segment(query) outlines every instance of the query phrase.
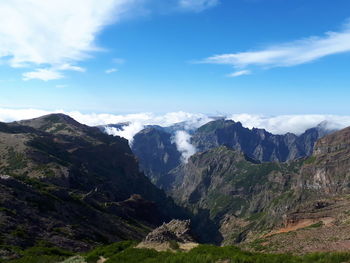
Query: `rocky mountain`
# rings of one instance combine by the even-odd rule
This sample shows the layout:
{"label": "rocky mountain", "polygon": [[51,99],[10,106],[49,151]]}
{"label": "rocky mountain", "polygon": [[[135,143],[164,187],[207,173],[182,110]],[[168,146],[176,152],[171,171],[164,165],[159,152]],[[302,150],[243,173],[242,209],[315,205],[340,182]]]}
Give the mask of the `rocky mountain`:
{"label": "rocky mountain", "polygon": [[141,239],[152,229],[165,221],[186,215],[165,193],[154,186],[144,174],[140,173],[137,161],[129,147],[127,140],[102,133],[99,129],[82,125],[64,114],[53,114],[34,119],[11,123],[0,123],[0,234],[2,244],[24,247],[28,247],[40,242],[47,242],[64,248],[82,251],[98,244],[127,239]]}
{"label": "rocky mountain", "polygon": [[[246,238],[247,234],[256,231],[260,232],[270,228],[281,221],[284,214],[293,204],[293,192],[290,191],[303,161],[297,161],[290,163],[260,163],[248,157],[241,152],[224,146],[220,146],[202,153],[198,153],[191,157],[187,163],[171,171],[169,176],[174,176],[174,182],[169,192],[178,204],[186,207],[195,213],[208,213],[210,218],[221,231],[222,237],[225,243],[240,242]],[[279,200],[286,201],[279,206]]]}
{"label": "rocky mountain", "polygon": [[178,166],[181,162],[181,155],[172,139],[172,133],[167,131],[166,129],[158,126],[149,126],[136,134],[133,139],[132,148],[133,153],[137,156],[140,163],[140,167],[151,180],[155,184],[160,187],[164,187],[169,184],[168,179],[166,176],[168,172]]}
{"label": "rocky mountain", "polygon": [[243,127],[241,123],[228,120],[217,120],[208,123],[200,127],[194,134],[192,138],[192,144],[201,152],[223,145],[243,152],[250,157],[263,162],[267,162],[276,161],[283,162],[296,159],[307,156],[311,154],[315,143],[318,139],[329,133],[334,132],[328,129],[322,124],[314,128],[307,130],[302,134],[300,136],[290,133],[283,135],[275,135],[270,133],[263,129],[258,129],[256,128],[250,129]]}
{"label": "rocky mountain", "polygon": [[[243,127],[241,123],[222,119],[217,119],[206,124],[196,129],[188,130],[192,137],[190,142],[196,147],[197,151],[202,152],[221,146],[224,146],[241,151],[251,158],[261,162],[277,161],[282,162],[293,160],[311,155],[316,141],[326,135],[335,131],[327,129],[326,123],[322,123],[316,127],[307,130],[302,134],[298,136],[290,133],[283,135],[275,135],[270,133],[263,129],[250,129]],[[132,145],[132,150],[138,158],[141,168],[150,179],[158,186],[165,189],[172,183],[173,178],[168,176],[169,172],[182,163],[181,154],[178,150],[174,139],[175,131],[186,129],[183,124],[178,124],[170,127],[150,126],[147,127],[135,135]]]}
{"label": "rocky mountain", "polygon": [[349,198],[350,190],[350,127],[324,137],[316,142],[314,153],[309,157],[283,163],[274,162],[260,163],[255,161],[240,151],[225,146],[221,146],[196,154],[189,159],[188,163],[180,166],[170,172],[168,176],[173,176],[174,182],[169,192],[178,203],[188,208],[196,214],[206,212],[219,230],[225,244],[239,243],[249,249],[262,250],[269,252],[300,252],[348,250],[350,246],[348,241],[350,228]]}

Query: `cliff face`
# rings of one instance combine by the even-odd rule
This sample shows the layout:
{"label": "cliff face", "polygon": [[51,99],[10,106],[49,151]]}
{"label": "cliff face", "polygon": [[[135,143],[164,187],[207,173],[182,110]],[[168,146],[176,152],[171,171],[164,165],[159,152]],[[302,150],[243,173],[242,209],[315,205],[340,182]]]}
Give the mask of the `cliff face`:
{"label": "cliff face", "polygon": [[181,155],[172,139],[172,134],[166,131],[161,127],[154,126],[152,127],[147,127],[135,135],[132,145],[132,151],[138,158],[141,170],[149,177],[154,184],[162,188],[166,187],[169,184],[168,179],[165,175],[181,163]]}
{"label": "cliff face", "polygon": [[188,163],[171,171],[170,175],[174,176],[175,182],[170,192],[171,196],[180,204],[188,208],[195,213],[207,211],[211,220],[215,223],[218,228],[222,228],[221,234],[226,242],[239,242],[246,238],[247,234],[256,230],[265,230],[271,228],[283,220],[283,216],[293,205],[295,197],[291,189],[302,162],[298,161],[291,163],[266,163],[260,164],[240,152],[224,146],[220,146],[203,153],[199,153],[191,157]]}
{"label": "cliff face", "polygon": [[[190,142],[196,148],[198,152],[204,152],[220,146],[225,146],[242,152],[251,158],[261,162],[269,162],[273,161],[282,162],[295,160],[312,154],[315,142],[320,138],[333,131],[327,129],[325,124],[321,124],[316,127],[307,130],[299,136],[290,133],[283,135],[275,135],[270,133],[263,129],[250,129],[243,127],[241,123],[228,120],[219,119],[208,123],[196,129],[190,131],[192,136]],[[156,126],[149,126],[135,135],[132,145],[132,150],[139,160],[141,168],[154,184],[166,190],[172,183],[172,177],[168,176],[169,171],[181,164],[181,155],[176,146],[173,140],[174,133],[178,130],[185,129],[180,125],[175,125],[167,128]]]}
{"label": "cliff face", "polygon": [[348,248],[347,244],[350,218],[348,206],[350,189],[350,127],[324,137],[317,142],[312,156],[294,161],[283,163],[259,163],[248,157],[241,152],[227,147],[221,146],[192,156],[187,163],[171,171],[169,175],[174,177],[174,183],[170,193],[179,204],[187,207],[195,213],[208,213],[211,219],[219,230],[225,244],[240,243],[250,249],[256,249],[259,241],[258,249],[273,252],[291,252],[300,251],[304,252],[337,250],[337,248]]}
{"label": "cliff face", "polygon": [[0,209],[1,239],[4,244],[26,247],[43,240],[68,249],[83,250],[100,243],[129,239],[141,239],[152,228],[175,217],[184,216],[183,212],[160,190],[153,185],[139,170],[137,162],[125,139],[104,134],[99,129],[85,126],[62,114],[53,114],[39,118],[15,123],[0,123]]}
{"label": "cliff face", "polygon": [[218,146],[223,145],[239,150],[243,152],[250,157],[263,162],[278,161],[283,162],[311,155],[314,144],[317,140],[332,131],[327,130],[320,126],[308,130],[299,136],[289,133],[282,135],[275,135],[270,133],[263,129],[258,129],[254,128],[251,130],[247,128],[243,127],[241,123],[228,120],[217,120],[208,123],[199,128],[193,135],[192,142],[199,151],[205,151]]}
{"label": "cliff face", "polygon": [[350,193],[350,134],[350,128],[347,128],[329,135],[321,139],[316,143],[313,155],[309,158],[301,171],[301,176],[297,186],[302,189],[310,195],[312,194],[317,195],[333,195],[346,194]]}

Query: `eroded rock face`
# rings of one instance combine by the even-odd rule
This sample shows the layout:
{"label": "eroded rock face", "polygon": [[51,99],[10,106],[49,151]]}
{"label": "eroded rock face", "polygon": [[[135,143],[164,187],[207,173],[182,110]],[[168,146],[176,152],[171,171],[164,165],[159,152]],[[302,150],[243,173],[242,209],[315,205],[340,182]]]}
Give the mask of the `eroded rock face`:
{"label": "eroded rock face", "polygon": [[171,241],[181,242],[182,243],[195,242],[195,240],[192,235],[190,225],[191,224],[190,220],[173,220],[166,224],[165,223],[148,234],[144,240],[144,242],[152,242],[161,243]]}
{"label": "eroded rock face", "polygon": [[194,134],[192,138],[192,142],[199,151],[205,151],[223,145],[241,151],[250,157],[263,162],[277,161],[284,162],[311,155],[315,142],[327,134],[335,131],[329,130],[321,124],[316,127],[307,130],[302,134],[298,136],[294,134],[290,133],[279,135],[272,134],[263,129],[258,129],[256,128],[250,129],[243,127],[241,123],[230,120],[217,120],[208,123],[200,127]]}
{"label": "eroded rock face", "polygon": [[304,190],[305,194],[313,194],[319,196],[346,194],[350,193],[350,128],[347,128],[329,135],[319,140],[315,146],[314,154],[307,160],[301,171],[301,175],[297,187]]}

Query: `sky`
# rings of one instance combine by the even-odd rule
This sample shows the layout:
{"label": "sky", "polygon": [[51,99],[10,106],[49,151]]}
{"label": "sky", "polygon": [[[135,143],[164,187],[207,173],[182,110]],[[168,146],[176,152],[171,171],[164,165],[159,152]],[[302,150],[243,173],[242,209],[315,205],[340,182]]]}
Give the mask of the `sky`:
{"label": "sky", "polygon": [[[261,116],[293,116],[302,116],[318,116],[300,127],[305,128],[328,116],[339,119],[343,116],[350,116],[349,98],[350,94],[350,1],[345,0],[107,0],[1,0],[0,5],[0,115],[3,122],[37,115],[27,114],[57,111],[91,115],[96,114],[109,114],[128,116],[132,114],[150,114],[146,116],[165,115],[170,112],[197,114],[235,116],[248,116],[249,121],[256,120],[254,124],[262,126]],[[18,112],[11,118],[10,110]],[[96,123],[94,118],[85,123]],[[283,132],[287,129],[274,129],[278,132]],[[99,123],[104,123],[112,119],[108,118]]]}

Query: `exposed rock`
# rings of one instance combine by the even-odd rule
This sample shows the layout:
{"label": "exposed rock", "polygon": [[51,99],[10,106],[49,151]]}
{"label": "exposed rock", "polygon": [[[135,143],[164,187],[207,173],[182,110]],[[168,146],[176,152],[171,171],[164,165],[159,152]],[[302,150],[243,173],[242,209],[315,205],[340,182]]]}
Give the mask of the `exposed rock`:
{"label": "exposed rock", "polygon": [[184,243],[189,242],[195,242],[195,241],[191,233],[190,224],[190,220],[173,220],[168,223],[165,223],[148,234],[144,240],[146,242],[160,242],[160,243],[168,241],[175,241]]}
{"label": "exposed rock", "polygon": [[240,151],[252,158],[264,162],[276,161],[283,162],[288,161],[311,155],[312,153],[315,142],[320,138],[334,131],[332,130],[328,130],[324,125],[320,125],[314,128],[307,130],[302,134],[300,136],[290,133],[283,135],[275,135],[270,133],[263,129],[258,129],[256,128],[250,129],[243,127],[241,123],[228,120],[217,120],[208,123],[200,127],[194,134],[192,138],[192,142],[199,151],[205,151],[223,145]]}

